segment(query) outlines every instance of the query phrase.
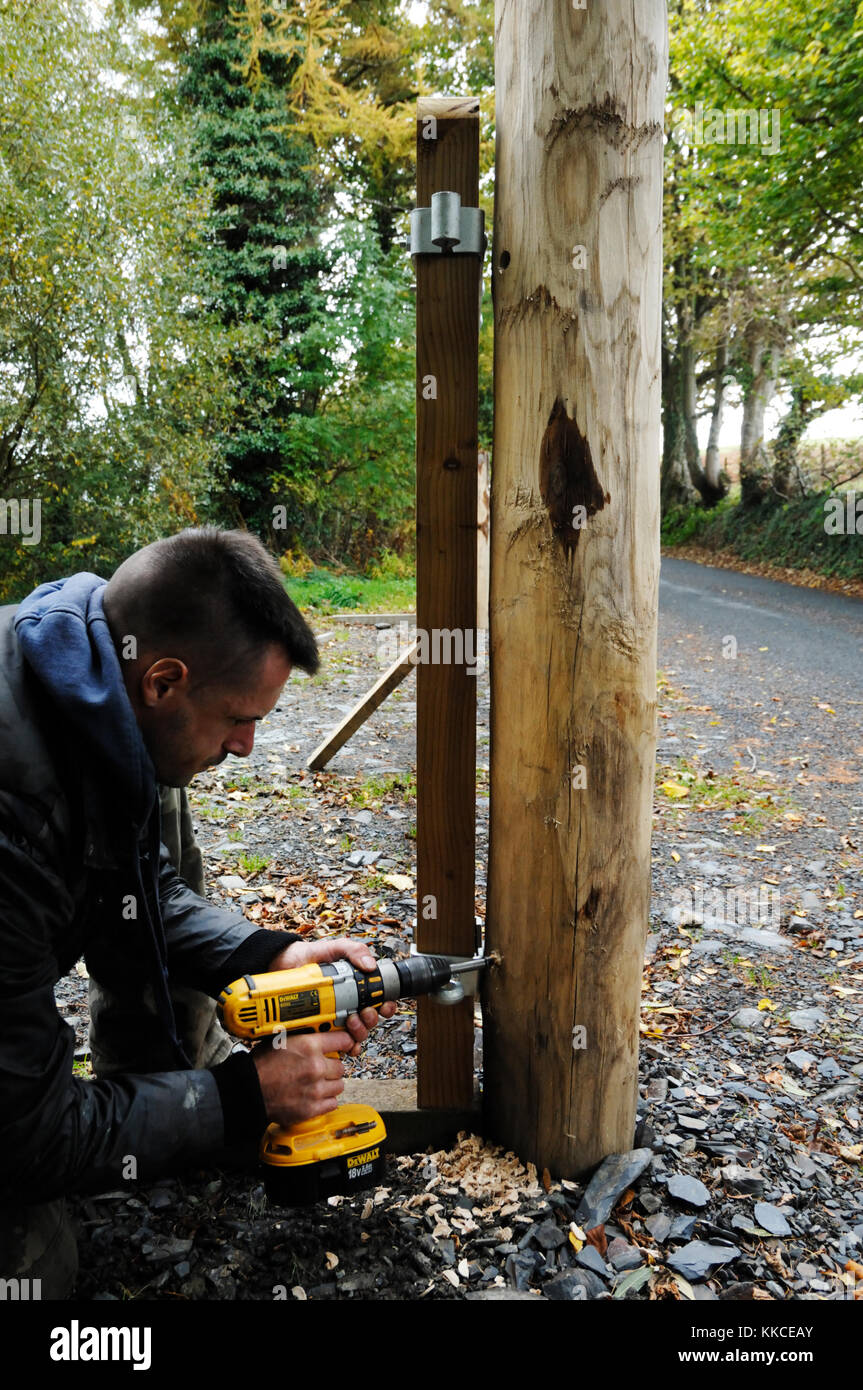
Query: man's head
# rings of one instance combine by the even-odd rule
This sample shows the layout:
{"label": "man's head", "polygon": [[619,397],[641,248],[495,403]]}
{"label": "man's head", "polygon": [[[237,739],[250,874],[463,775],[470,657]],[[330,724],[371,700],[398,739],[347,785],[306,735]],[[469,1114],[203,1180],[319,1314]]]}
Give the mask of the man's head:
{"label": "man's head", "polygon": [[247,532],[205,528],[187,530],[137,551],[116,570],[104,593],[104,611],[120,661],[127,692],[160,783],[184,787],[198,771],[221,762],[230,753],[247,757],[253,746],[255,722],[272,710],[294,665],[314,675],[320,663],[313,633],[285,591],[278,566],[259,541]]}

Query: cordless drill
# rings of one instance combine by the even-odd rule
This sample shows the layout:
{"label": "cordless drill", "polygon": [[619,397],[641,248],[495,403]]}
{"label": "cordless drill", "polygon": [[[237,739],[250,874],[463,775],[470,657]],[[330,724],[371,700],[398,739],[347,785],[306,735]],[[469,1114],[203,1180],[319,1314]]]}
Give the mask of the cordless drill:
{"label": "cordless drill", "polygon": [[[379,960],[372,972],[361,971],[344,959],[330,964],[311,963],[293,969],[243,977],[229,985],[219,997],[219,1015],[227,1031],[240,1038],[253,1040],[268,1036],[283,1036],[288,1033],[325,1032],[344,1027],[349,1015],[399,998],[428,995],[448,1004],[465,997],[457,975],[486,966],[488,957],[453,963],[440,956],[418,954],[399,961]],[[381,1180],[386,1130],[380,1115],[366,1104],[349,1104],[286,1129],[270,1123],[263,1137],[260,1150],[267,1193],[273,1201],[286,1205],[298,1205],[376,1185]]]}

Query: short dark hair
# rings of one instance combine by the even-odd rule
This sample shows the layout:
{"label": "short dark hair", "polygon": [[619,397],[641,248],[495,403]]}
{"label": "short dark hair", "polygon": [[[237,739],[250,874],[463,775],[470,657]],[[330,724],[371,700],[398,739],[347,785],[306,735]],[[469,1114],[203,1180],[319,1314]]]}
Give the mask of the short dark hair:
{"label": "short dark hair", "polygon": [[260,541],[248,532],[207,526],[188,529],[143,548],[121,564],[106,586],[104,608],[115,642],[127,634],[136,636],[138,649],[176,656],[186,661],[194,684],[212,683],[237,684],[239,670],[247,677],[250,666],[257,666],[269,644],[280,646],[291,664],[314,676],[321,661],[314,634],[287,593],[279,566]]}

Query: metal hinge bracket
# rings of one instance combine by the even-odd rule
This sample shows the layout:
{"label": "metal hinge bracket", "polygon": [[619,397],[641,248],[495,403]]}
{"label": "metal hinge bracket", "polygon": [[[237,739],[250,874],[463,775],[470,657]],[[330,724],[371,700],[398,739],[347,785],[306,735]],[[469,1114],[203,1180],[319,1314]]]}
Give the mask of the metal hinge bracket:
{"label": "metal hinge bracket", "polygon": [[409,248],[411,256],[434,254],[469,254],[484,257],[487,241],[484,229],[485,215],[482,209],[462,206],[460,195],[452,191],[440,191],[431,195],[431,207],[413,209],[410,214],[410,237]]}

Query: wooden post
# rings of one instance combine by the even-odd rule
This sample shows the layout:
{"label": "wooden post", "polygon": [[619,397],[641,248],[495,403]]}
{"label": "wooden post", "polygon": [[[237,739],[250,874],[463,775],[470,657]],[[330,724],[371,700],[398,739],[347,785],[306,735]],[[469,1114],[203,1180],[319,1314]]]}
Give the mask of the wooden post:
{"label": "wooden post", "polygon": [[[472,255],[417,255],[417,297],[417,637],[435,648],[435,633],[455,633],[476,652],[477,484],[479,257]],[[422,952],[469,955],[473,954],[475,905],[476,675],[470,675],[467,661],[445,660],[440,636],[438,659],[422,659],[417,668],[417,945]],[[432,193],[449,190],[459,194],[463,207],[478,207],[479,151],[479,104],[476,98],[420,99],[417,110],[417,207],[430,207]],[[420,1106],[467,1106],[473,1100],[473,1000],[447,1009],[426,999],[418,1001],[418,1102]]]}
{"label": "wooden post", "polygon": [[655,657],[659,557],[660,327],[663,121],[667,58],[665,6],[661,0],[588,0],[585,9],[557,0],[499,0],[496,19],[495,402],[491,577],[491,801],[488,941],[502,955],[484,990],[485,1123],[488,1134],[556,1175],[574,1177],[610,1153],[632,1147],[635,1117],[640,983],[649,910],[651,806],[655,747]]}

